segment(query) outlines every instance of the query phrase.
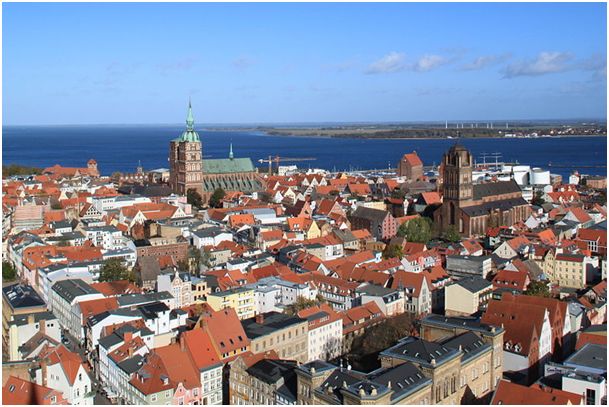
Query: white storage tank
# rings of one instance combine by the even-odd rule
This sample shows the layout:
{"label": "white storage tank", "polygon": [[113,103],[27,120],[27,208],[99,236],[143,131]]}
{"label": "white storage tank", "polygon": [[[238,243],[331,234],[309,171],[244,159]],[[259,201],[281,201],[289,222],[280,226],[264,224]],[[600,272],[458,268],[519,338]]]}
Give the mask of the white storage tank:
{"label": "white storage tank", "polygon": [[536,185],[549,185],[551,182],[550,172],[546,170],[544,170],[540,168],[533,168],[531,171],[531,184]]}
{"label": "white storage tank", "polygon": [[529,183],[529,174],[528,170],[526,171],[516,171],[516,167],[514,167],[513,175],[513,179],[515,180],[518,185],[528,185]]}

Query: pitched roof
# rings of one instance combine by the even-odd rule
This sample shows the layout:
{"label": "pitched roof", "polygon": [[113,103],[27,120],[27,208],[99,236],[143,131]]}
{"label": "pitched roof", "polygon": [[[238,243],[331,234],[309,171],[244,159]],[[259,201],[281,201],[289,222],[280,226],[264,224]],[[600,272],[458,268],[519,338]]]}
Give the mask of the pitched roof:
{"label": "pitched roof", "polygon": [[199,371],[191,357],[189,352],[185,352],[185,349],[178,343],[174,343],[169,345],[157,348],[154,351],[161,359],[169,376],[170,380],[176,383],[182,383],[186,389],[192,389],[201,387]]}
{"label": "pitched roof", "polygon": [[529,304],[517,303],[501,300],[491,300],[488,304],[487,309],[482,317],[481,322],[491,325],[500,326],[504,326],[505,330],[504,339],[504,343],[510,343],[512,347],[519,345],[521,351],[511,350],[522,355],[529,355],[532,346],[541,333],[546,310],[545,307],[533,306]]}
{"label": "pitched roof", "polygon": [[520,188],[514,180],[508,181],[490,182],[486,183],[476,184],[473,187],[473,200],[479,200],[485,197],[521,192]]}
{"label": "pitched roof", "polygon": [[[32,405],[55,404],[68,404],[68,401],[64,399],[62,393],[56,390],[30,382],[14,376],[9,376],[2,390],[2,403],[5,405]],[[54,403],[51,399],[54,395],[56,399]]]}
{"label": "pitched roof", "polygon": [[200,328],[195,328],[192,330],[182,333],[183,338],[181,338],[184,342],[197,368],[201,370],[217,364],[221,363],[221,356],[214,347],[214,343],[208,331]]}
{"label": "pitched roof", "polygon": [[117,281],[92,283],[90,286],[107,297],[111,297],[120,295],[127,294],[141,293],[143,291],[138,287],[134,285],[134,284],[127,280],[115,280]]}
{"label": "pitched roof", "polygon": [[398,289],[396,288],[409,288],[413,289],[412,296],[418,297],[422,288],[424,280],[426,279],[424,274],[422,273],[406,272],[408,271],[398,270],[393,276],[393,280],[390,288]]}
{"label": "pitched roof", "polygon": [[54,365],[58,363],[60,364],[70,384],[73,385],[80,367],[83,366],[82,362],[78,354],[70,351],[63,345],[59,345],[55,347],[47,347],[41,351],[38,357],[41,360],[46,359],[48,365]]}
{"label": "pitched roof", "polygon": [[247,213],[243,214],[234,214],[229,216],[228,223],[230,227],[238,227],[244,225],[254,225],[255,223],[255,219],[253,214],[251,213]]}
{"label": "pitched roof", "polygon": [[528,277],[528,272],[506,270],[504,269],[499,271],[493,279],[493,286],[497,288],[504,287],[518,290],[523,291],[526,289]]}
{"label": "pitched roof", "polygon": [[572,207],[567,214],[570,212],[580,223],[585,223],[591,221],[592,219],[586,211],[581,208],[577,207]]}
{"label": "pitched roof", "polygon": [[412,166],[422,166],[423,164],[421,160],[418,156],[415,150],[411,153],[408,153],[403,155],[402,160],[407,162]]}
{"label": "pitched roof", "polygon": [[376,221],[376,222],[380,223],[388,216],[390,216],[389,212],[383,210],[365,207],[363,206],[358,206],[351,216],[351,217],[356,218],[362,218]]}
{"label": "pitched roof", "polygon": [[582,395],[575,394],[538,384],[534,384],[530,387],[524,386],[501,379],[492,398],[491,405],[562,405],[571,404],[575,405],[582,404]]}
{"label": "pitched roof", "polygon": [[208,316],[201,316],[201,322],[213,341],[217,350],[220,354],[229,353],[242,348],[249,346],[250,341],[245,332],[236,312],[233,308],[227,308],[222,310],[213,312]]}
{"label": "pitched roof", "polygon": [[429,205],[438,204],[442,202],[441,198],[438,192],[422,192],[421,195],[426,204]]}
{"label": "pitched roof", "polygon": [[79,305],[82,317],[82,324],[90,317],[101,313],[105,311],[109,311],[114,310],[118,308],[118,301],[114,296],[109,298],[103,298],[80,302]]}

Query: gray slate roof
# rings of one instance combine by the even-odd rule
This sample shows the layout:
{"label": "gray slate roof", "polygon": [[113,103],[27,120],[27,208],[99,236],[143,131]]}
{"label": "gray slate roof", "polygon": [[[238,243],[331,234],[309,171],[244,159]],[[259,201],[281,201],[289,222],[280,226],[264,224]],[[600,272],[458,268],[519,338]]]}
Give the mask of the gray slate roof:
{"label": "gray slate roof", "polygon": [[71,303],[75,298],[79,296],[100,293],[84,281],[80,279],[70,279],[68,280],[62,280],[57,282],[52,286],[52,290],[69,303]]}
{"label": "gray slate roof", "polygon": [[482,278],[477,276],[463,278],[454,283],[459,285],[469,291],[475,293],[487,288],[492,287],[492,283]]}
{"label": "gray slate roof", "polygon": [[478,200],[489,196],[500,195],[518,192],[521,192],[521,190],[517,183],[513,180],[505,181],[493,182],[477,184],[473,185],[473,199]]}

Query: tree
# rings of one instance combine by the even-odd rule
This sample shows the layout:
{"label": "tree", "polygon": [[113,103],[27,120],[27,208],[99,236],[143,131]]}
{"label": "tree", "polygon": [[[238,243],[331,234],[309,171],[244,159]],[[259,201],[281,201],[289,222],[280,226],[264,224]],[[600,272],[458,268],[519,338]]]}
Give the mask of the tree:
{"label": "tree", "polygon": [[458,242],[462,239],[461,238],[460,234],[457,229],[455,225],[450,225],[444,234],[444,238],[449,241],[454,242]]}
{"label": "tree", "polygon": [[295,302],[285,307],[285,313],[289,315],[296,315],[300,311],[304,309],[319,305],[325,302],[325,300],[320,294],[314,299],[307,299],[306,297],[300,296],[297,297]]}
{"label": "tree", "polygon": [[543,194],[543,191],[537,191],[535,194],[535,195],[531,202],[532,205],[539,206],[543,205],[545,202],[546,201],[542,198]]}
{"label": "tree", "polygon": [[396,258],[396,257],[400,259],[403,257],[403,252],[402,247],[396,244],[390,244],[385,247],[385,248],[383,252],[383,258],[387,259],[392,258]]}
{"label": "tree", "polygon": [[42,173],[42,168],[24,166],[16,164],[10,164],[12,165],[2,167],[2,173],[3,177],[11,176],[16,175],[38,175]]}
{"label": "tree", "polygon": [[405,197],[405,192],[399,188],[395,188],[391,193],[391,198],[398,199],[404,199]]}
{"label": "tree", "polygon": [[101,269],[100,273],[99,282],[110,282],[120,280],[127,280],[134,281],[132,273],[124,266],[121,258],[112,258],[105,261]]}
{"label": "tree", "polygon": [[209,206],[213,208],[217,208],[221,207],[222,203],[222,200],[225,196],[225,191],[221,188],[217,188],[213,193],[210,198],[209,201]]}
{"label": "tree", "polygon": [[405,313],[386,319],[379,324],[366,329],[361,336],[356,337],[351,348],[349,360],[353,361],[354,369],[364,371],[368,371],[378,367],[378,353],[383,350],[395,345],[401,338],[409,336],[414,329],[414,322],[410,313]]}
{"label": "tree", "polygon": [[431,219],[424,217],[420,217],[411,220],[402,224],[398,230],[398,236],[405,237],[409,242],[426,243],[431,239],[432,235],[432,223]]}
{"label": "tree", "polygon": [[6,261],[2,261],[2,277],[3,281],[11,281],[15,279],[17,275],[17,273],[15,267],[10,262]]}
{"label": "tree", "polygon": [[203,205],[203,201],[201,196],[197,190],[193,188],[191,188],[187,190],[187,203],[197,208],[201,208]]}
{"label": "tree", "polygon": [[551,294],[547,284],[541,281],[531,281],[524,293],[525,295],[534,296],[545,297],[547,298],[551,296]]}
{"label": "tree", "polygon": [[190,269],[190,264],[189,259],[182,259],[177,262],[177,266],[178,270],[183,271],[189,271]]}
{"label": "tree", "polygon": [[396,235],[399,237],[406,237],[407,235],[407,226],[409,222],[403,222],[398,228]]}
{"label": "tree", "polygon": [[188,269],[192,273],[193,271],[198,275],[201,269],[201,251],[198,247],[190,246],[188,249],[188,265],[189,265]]}
{"label": "tree", "polygon": [[212,266],[211,261],[212,263],[212,256],[209,250],[207,249],[202,249],[204,250],[200,252],[200,264],[207,268],[211,268]]}

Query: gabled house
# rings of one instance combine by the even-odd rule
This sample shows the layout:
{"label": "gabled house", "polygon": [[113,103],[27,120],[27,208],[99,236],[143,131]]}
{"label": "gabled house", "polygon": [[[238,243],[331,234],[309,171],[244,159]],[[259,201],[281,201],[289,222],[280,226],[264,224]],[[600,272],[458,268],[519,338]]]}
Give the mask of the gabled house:
{"label": "gabled house", "polygon": [[38,364],[34,371],[35,382],[40,385],[61,391],[70,404],[75,405],[84,405],[93,404],[94,392],[92,387],[92,383],[89,373],[79,355],[70,351],[63,345],[51,347],[47,347],[37,357]]}

